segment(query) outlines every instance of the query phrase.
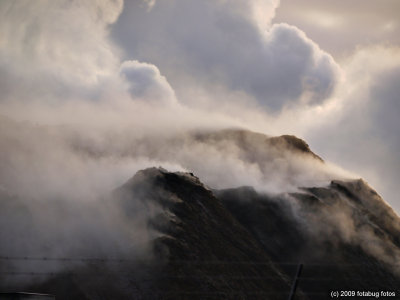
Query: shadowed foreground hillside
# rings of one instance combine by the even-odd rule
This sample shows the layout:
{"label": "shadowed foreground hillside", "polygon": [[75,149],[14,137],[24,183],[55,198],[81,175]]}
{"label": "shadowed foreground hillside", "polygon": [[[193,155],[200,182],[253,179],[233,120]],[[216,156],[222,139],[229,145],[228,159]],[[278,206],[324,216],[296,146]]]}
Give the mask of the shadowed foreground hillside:
{"label": "shadowed foreground hillside", "polygon": [[[47,281],[30,286],[29,290],[56,294],[58,299],[115,299],[117,294],[119,299],[287,299],[298,263],[305,264],[300,279],[297,299],[329,299],[328,293],[333,290],[397,291],[399,286],[398,267],[390,263],[398,253],[398,233],[399,220],[391,210],[363,181],[345,182],[336,181],[324,188],[303,188],[301,192],[287,195],[272,195],[260,194],[250,187],[213,191],[209,190],[194,175],[187,173],[171,173],[165,170],[153,168],[139,172],[125,184],[113,192],[112,202],[116,200],[128,217],[135,208],[135,202],[139,200],[149,207],[158,207],[149,225],[161,235],[153,241],[154,257],[149,261],[129,261],[118,264],[98,265],[89,263],[68,273],[57,275]],[[353,232],[344,233],[339,222],[345,222],[347,212],[352,219]],[[337,221],[335,214],[343,218]]]}
{"label": "shadowed foreground hillside", "polygon": [[[170,172],[162,168],[150,168],[138,172],[124,184],[96,203],[96,206],[106,207],[112,217],[119,216],[128,225],[126,238],[135,242],[138,220],[145,220],[146,234],[151,236],[145,248],[146,253],[124,252],[124,257],[100,257],[96,249],[84,256],[77,251],[74,257],[20,257],[14,252],[0,259],[0,270],[4,275],[0,285],[1,291],[21,291],[54,294],[58,299],[289,299],[296,273],[302,264],[295,299],[330,299],[330,291],[388,291],[400,296],[400,219],[393,211],[364,180],[334,180],[326,186],[312,187],[300,187],[296,192],[282,193],[265,193],[248,186],[225,189],[211,189],[192,173]],[[240,145],[242,151],[248,151],[247,160],[259,161],[262,156],[262,145],[285,148],[288,152],[300,152],[323,164],[322,160],[311,151],[306,143],[292,136],[269,138],[259,134],[249,134],[244,131],[227,131],[213,134],[198,135],[192,138],[208,145],[221,140],[219,135]],[[27,204],[15,195],[1,191],[2,242],[6,240],[4,228],[13,217],[23,222],[13,229],[15,233],[35,237],[43,234]],[[45,204],[48,211],[65,210],[65,218],[70,217],[65,207],[58,207],[57,201]],[[94,223],[106,239],[108,218]],[[62,240],[63,228],[55,228],[57,239]],[[54,242],[50,235],[43,246],[45,252],[48,244]],[[53,272],[47,268],[48,263],[57,265]],[[84,244],[90,244],[91,240],[86,238],[79,241]],[[73,211],[71,222],[80,215]],[[113,246],[113,240],[107,235],[107,242]],[[23,274],[24,269],[31,270]]]}

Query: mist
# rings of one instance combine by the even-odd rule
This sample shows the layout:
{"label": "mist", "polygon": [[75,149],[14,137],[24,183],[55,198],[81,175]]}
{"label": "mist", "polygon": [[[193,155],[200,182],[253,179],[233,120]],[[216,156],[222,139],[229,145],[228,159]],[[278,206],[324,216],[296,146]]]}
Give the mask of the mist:
{"label": "mist", "polygon": [[[162,211],[161,207],[136,200],[134,215],[128,218],[113,198],[112,191],[122,185],[138,171],[149,167],[160,166],[170,171],[193,172],[210,190],[252,185],[259,193],[280,194],[298,192],[300,187],[325,187],[334,179],[349,180],[362,176],[332,163],[326,158],[318,159],[308,153],[300,153],[287,148],[286,144],[271,144],[267,139],[273,135],[295,134],[301,137],[313,137],[313,142],[319,148],[331,135],[318,131],[343,111],[343,106],[353,93],[345,93],[348,83],[344,83],[343,69],[300,29],[286,24],[271,24],[278,1],[267,4],[254,0],[249,6],[245,1],[233,0],[230,10],[224,0],[217,4],[196,4],[212,24],[217,23],[216,35],[207,35],[208,27],[198,36],[190,30],[167,39],[165,30],[177,27],[195,12],[190,5],[177,0],[169,10],[159,1],[135,1],[128,3],[121,1],[43,1],[39,3],[3,1],[0,5],[0,194],[0,256],[37,257],[117,258],[142,259],[151,258],[151,243],[161,234],[149,226],[149,221]],[[320,228],[324,236],[330,236],[330,230],[337,230],[344,240],[362,245],[364,239],[375,240],[374,234],[367,229],[359,233],[351,219],[351,211],[335,207],[309,218],[310,223],[328,219],[328,224]],[[27,267],[25,263],[6,262],[0,266],[18,271]],[[45,267],[39,264],[46,271],[57,272],[71,268],[61,264]],[[383,247],[367,250],[374,255],[387,257]],[[125,21],[134,15],[132,28],[127,28]],[[235,51],[236,36],[243,42]],[[235,25],[230,35],[227,24]],[[266,17],[262,18],[259,13],[260,5]],[[209,52],[209,45],[215,45],[214,52]]]}

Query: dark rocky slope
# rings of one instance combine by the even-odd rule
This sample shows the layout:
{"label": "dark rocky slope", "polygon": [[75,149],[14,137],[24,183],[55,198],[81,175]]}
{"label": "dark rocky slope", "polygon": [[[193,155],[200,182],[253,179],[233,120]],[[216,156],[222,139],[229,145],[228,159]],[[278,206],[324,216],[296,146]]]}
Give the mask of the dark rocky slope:
{"label": "dark rocky slope", "polygon": [[139,172],[129,181],[115,192],[124,210],[130,212],[130,204],[136,200],[156,202],[161,205],[162,211],[152,221],[152,225],[164,235],[155,242],[156,259],[161,261],[163,266],[159,278],[155,278],[157,299],[286,299],[290,288],[290,280],[272,262],[257,240],[247,231],[197,178],[191,174],[183,173],[170,173],[164,170],[152,168]]}
{"label": "dark rocky slope", "polygon": [[[54,261],[58,267],[52,271],[47,266],[48,262],[0,259],[0,270],[3,276],[0,282],[0,289],[5,291],[16,290],[55,294],[59,299],[288,299],[296,270],[300,262],[304,265],[295,299],[330,299],[329,292],[335,290],[368,291],[391,291],[400,296],[400,220],[394,211],[362,180],[345,181],[335,180],[323,187],[301,187],[296,192],[276,194],[262,193],[251,187],[211,190],[191,173],[172,173],[160,168],[151,168],[139,172],[129,180],[95,205],[118,210],[122,219],[136,232],[137,219],[143,216],[146,232],[152,232],[146,255],[126,252],[121,260],[110,260]],[[292,136],[271,137],[243,130],[226,130],[217,132],[195,133],[167,141],[165,147],[170,151],[141,143],[134,153],[124,149],[127,155],[141,155],[152,149],[150,157],[155,159],[184,158],[188,156],[170,156],[189,144],[216,154],[232,148],[235,155],[231,156],[248,166],[257,166],[265,183],[275,178],[274,169],[281,163],[287,166],[288,173],[297,172],[295,177],[301,177],[302,165],[292,166],[294,156],[296,160],[311,160],[319,167],[325,163],[302,140]],[[52,228],[54,235],[43,237],[46,232],[46,220],[38,220],[40,215],[34,211],[45,209],[48,215],[65,215],[64,225],[82,221],[75,218],[89,218],[84,224],[88,227],[99,226],[98,230],[71,237],[77,240],[78,251],[66,252],[67,257],[102,257],[96,246],[83,248],[92,251],[81,253],[80,242],[90,244],[107,232],[108,220],[92,222],[96,217],[96,210],[85,208],[82,216],[75,210],[68,212],[68,202],[38,201],[35,208],[27,200],[0,190],[0,238],[2,252],[10,256],[40,256],[60,241],[65,228]],[[32,244],[22,248],[12,245],[12,238],[33,242],[37,236],[44,242],[32,251]],[[10,274],[28,269],[40,275],[20,277]],[[88,238],[91,232],[101,233],[92,240]],[[127,239],[135,240],[133,235]]]}
{"label": "dark rocky slope", "polygon": [[333,181],[330,186],[322,188],[304,188],[297,193],[277,195],[260,194],[250,187],[215,191],[209,190],[191,173],[171,173],[161,169],[152,168],[140,172],[113,193],[113,197],[126,213],[128,218],[136,206],[135,201],[141,201],[153,212],[149,225],[160,233],[160,237],[154,240],[154,255],[150,263],[133,262],[116,266],[88,266],[75,270],[73,275],[61,275],[31,289],[59,295],[58,299],[69,299],[76,294],[81,299],[115,299],[115,294],[120,299],[288,299],[290,288],[298,263],[304,264],[300,279],[297,299],[328,299],[331,290],[369,291],[392,291],[397,293],[400,281],[396,260],[398,256],[398,217],[366,183],[360,180],[349,182]]}
{"label": "dark rocky slope", "polygon": [[272,260],[282,262],[281,268],[289,275],[294,273],[296,263],[303,263],[303,271],[298,285],[310,299],[327,299],[330,291],[339,290],[362,291],[395,291],[399,295],[400,274],[398,238],[399,234],[399,219],[394,213],[364,181],[358,180],[351,182],[333,181],[330,186],[323,188],[304,188],[302,192],[285,195],[270,195],[260,194],[250,187],[217,191],[214,192],[231,213],[247,228],[263,247]]}
{"label": "dark rocky slope", "polygon": [[[271,260],[260,244],[232,215],[196,177],[188,173],[170,173],[162,169],[151,168],[139,172],[125,184],[114,191],[110,201],[116,201],[125,213],[128,219],[135,216],[138,201],[143,203],[149,211],[154,212],[149,220],[149,227],[159,232],[159,237],[153,241],[152,260],[146,261],[132,259],[118,264],[109,264],[95,261],[81,264],[67,271],[50,275],[49,279],[35,283],[30,283],[26,289],[32,292],[44,292],[56,295],[58,299],[287,299],[292,281]],[[299,299],[305,299],[299,290]]]}

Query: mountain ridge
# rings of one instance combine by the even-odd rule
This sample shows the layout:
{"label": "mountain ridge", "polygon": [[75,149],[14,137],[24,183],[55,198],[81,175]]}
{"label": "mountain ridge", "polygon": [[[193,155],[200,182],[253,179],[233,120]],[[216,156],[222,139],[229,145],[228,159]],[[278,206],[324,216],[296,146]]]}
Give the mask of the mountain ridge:
{"label": "mountain ridge", "polygon": [[[269,180],[281,176],[292,185],[303,180],[303,161],[310,160],[318,166],[325,166],[325,162],[315,154],[303,140],[288,135],[272,138],[262,134],[236,130],[216,132],[190,133],[188,138],[183,138],[170,142],[172,152],[194,142],[201,149],[224,155],[223,150],[232,149],[236,156],[226,156],[227,161],[233,157],[260,171],[262,175],[259,186],[248,185],[219,188],[203,182],[203,177],[194,172],[170,172],[166,169],[153,167],[141,170],[89,208],[103,207],[107,214],[93,224],[82,223],[90,227],[99,226],[100,236],[108,230],[109,218],[117,218],[124,226],[115,228],[126,230],[127,245],[136,244],[134,232],[142,230],[147,236],[144,255],[124,250],[124,256],[118,264],[109,257],[63,266],[68,260],[54,262],[61,263],[60,268],[44,277],[15,284],[0,283],[1,289],[21,287],[28,291],[55,294],[58,299],[189,299],[288,299],[295,278],[296,268],[303,267],[295,299],[328,299],[330,290],[388,290],[399,293],[400,279],[398,263],[400,259],[400,219],[385,201],[362,179],[352,180],[335,179],[324,185],[312,183],[282,192],[271,191],[261,185],[268,185]],[[30,202],[2,188],[0,194],[2,208],[0,220],[7,222],[17,216],[24,222],[20,229],[37,235],[41,228],[35,229],[37,217],[31,209]],[[67,203],[47,202],[36,202],[51,212],[62,211]],[[18,264],[0,264],[0,271],[13,268],[17,271],[28,265],[23,260]],[[78,214],[76,210],[64,212],[66,220],[73,222]],[[231,169],[218,171],[216,175],[228,177],[241,174],[231,174]],[[157,148],[152,154],[158,157],[169,155]],[[38,260],[39,268],[52,259]],[[107,246],[114,248],[112,236]],[[209,168],[212,159],[202,165]],[[281,164],[284,171],[276,172]],[[51,237],[44,242],[52,242]],[[92,253],[100,253],[95,248]]]}

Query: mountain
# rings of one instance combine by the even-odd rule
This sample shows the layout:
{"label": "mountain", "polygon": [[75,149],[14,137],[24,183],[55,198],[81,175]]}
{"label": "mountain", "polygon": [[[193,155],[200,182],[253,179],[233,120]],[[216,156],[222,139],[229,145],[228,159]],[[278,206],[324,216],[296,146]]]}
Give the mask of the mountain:
{"label": "mountain", "polygon": [[[390,292],[400,296],[400,218],[364,180],[334,180],[326,184],[303,186],[284,192],[249,186],[234,186],[230,188],[212,188],[202,182],[202,178],[186,172],[170,172],[162,168],[153,168],[138,171],[134,176],[89,208],[96,219],[97,207],[105,208],[111,218],[117,216],[125,225],[112,230],[128,229],[125,238],[135,243],[139,228],[149,236],[144,252],[139,254],[127,246],[121,256],[98,257],[102,253],[96,243],[80,260],[74,247],[75,257],[54,258],[53,262],[60,264],[54,272],[45,268],[49,261],[37,261],[15,257],[18,264],[12,261],[11,253],[9,260],[0,259],[0,271],[6,275],[0,285],[1,290],[18,290],[54,294],[59,299],[275,299],[289,299],[297,273],[299,275],[295,299],[331,299],[330,291],[364,292]],[[268,178],[280,177],[295,170],[299,175],[290,183],[303,182],[297,179],[301,174],[300,169],[289,166],[297,163],[291,156],[300,157],[299,161],[311,159],[318,168],[326,163],[313,152],[305,142],[293,136],[270,137],[241,130],[224,131],[190,134],[190,142],[196,141],[205,149],[208,144],[223,150],[228,143],[244,161],[260,166],[266,176],[262,177],[268,187]],[[1,207],[0,218],[5,225],[10,218],[17,218],[20,227],[13,228],[13,237],[22,234],[39,237],[43,234],[29,205],[17,196],[0,190]],[[21,281],[11,279],[10,267],[16,272],[28,266],[32,267],[37,276]],[[107,235],[108,221],[99,216],[95,226],[107,245],[114,242]],[[61,210],[69,218],[67,209],[55,203],[38,203],[51,212]],[[274,168],[277,163],[289,165],[288,173],[277,172]],[[78,212],[73,210],[71,222],[80,222]],[[168,143],[182,146],[182,139],[178,138]],[[94,243],[84,235],[83,243]],[[140,220],[145,220],[143,228],[138,226]],[[61,234],[64,228],[59,228],[55,231]],[[91,216],[85,211],[83,218]],[[47,245],[53,236],[45,240]],[[5,235],[0,235],[3,242]]]}
{"label": "mountain", "polygon": [[[257,193],[253,188],[247,187],[225,190],[214,192],[224,205],[257,240],[273,261],[282,262],[281,268],[288,274],[294,274],[293,265],[300,262],[304,265],[298,287],[311,299],[327,299],[330,291],[396,291],[397,295],[400,280],[399,249],[398,241],[399,233],[399,219],[394,213],[364,181],[357,180],[350,182],[333,181],[329,186],[321,188],[304,188],[303,192],[274,196]],[[290,197],[291,202],[285,201],[284,197]]]}
{"label": "mountain", "polygon": [[142,201],[154,201],[162,207],[162,212],[153,220],[152,225],[163,234],[155,243],[156,256],[164,263],[160,278],[157,279],[158,293],[155,299],[171,299],[184,298],[203,299],[207,298],[220,299],[250,298],[255,299],[280,299],[282,290],[290,290],[290,280],[271,260],[258,241],[253,237],[206,187],[192,173],[170,173],[162,169],[153,168],[139,172],[130,180],[115,192],[124,210],[129,212],[131,203],[138,199]]}
{"label": "mountain", "polygon": [[297,193],[274,195],[259,193],[250,187],[210,191],[192,173],[170,173],[165,170],[152,168],[142,171],[116,191],[125,211],[130,211],[129,203],[139,198],[143,201],[155,201],[161,205],[164,213],[152,225],[164,235],[157,242],[157,251],[165,264],[162,274],[167,276],[159,286],[166,286],[168,291],[200,299],[210,295],[217,299],[234,299],[238,297],[245,299],[287,299],[298,263],[303,263],[303,274],[300,278],[299,288],[310,299],[320,299],[329,298],[329,292],[335,290],[380,291],[397,291],[400,282],[398,260],[400,254],[398,241],[400,220],[393,211],[363,180],[347,181],[332,181],[328,187],[303,188]]}

